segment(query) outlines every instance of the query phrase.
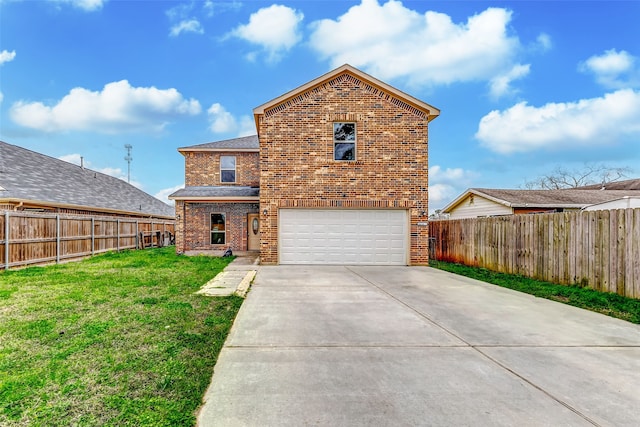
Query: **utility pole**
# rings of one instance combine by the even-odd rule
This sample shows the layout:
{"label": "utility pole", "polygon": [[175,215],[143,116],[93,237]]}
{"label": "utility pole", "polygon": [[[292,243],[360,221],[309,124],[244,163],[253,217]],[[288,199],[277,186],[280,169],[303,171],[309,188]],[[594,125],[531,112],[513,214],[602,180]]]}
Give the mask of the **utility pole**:
{"label": "utility pole", "polygon": [[133,148],[131,144],[125,144],[125,146],[124,146],[127,151],[127,155],[124,159],[127,161],[128,165],[128,183],[130,183],[130,166],[131,162],[133,159],[131,156],[131,152],[132,148]]}

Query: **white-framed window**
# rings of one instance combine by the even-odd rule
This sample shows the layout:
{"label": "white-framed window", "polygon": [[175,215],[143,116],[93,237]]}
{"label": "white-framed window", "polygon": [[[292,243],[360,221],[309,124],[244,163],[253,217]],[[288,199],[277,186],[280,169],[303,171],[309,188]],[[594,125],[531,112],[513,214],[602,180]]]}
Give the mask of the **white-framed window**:
{"label": "white-framed window", "polygon": [[339,161],[352,161],[356,160],[356,123],[350,122],[333,122],[333,129],[334,160]]}
{"label": "white-framed window", "polygon": [[226,215],[223,213],[211,213],[211,244],[226,244]]}
{"label": "white-framed window", "polygon": [[220,181],[223,183],[236,183],[236,156],[220,156]]}

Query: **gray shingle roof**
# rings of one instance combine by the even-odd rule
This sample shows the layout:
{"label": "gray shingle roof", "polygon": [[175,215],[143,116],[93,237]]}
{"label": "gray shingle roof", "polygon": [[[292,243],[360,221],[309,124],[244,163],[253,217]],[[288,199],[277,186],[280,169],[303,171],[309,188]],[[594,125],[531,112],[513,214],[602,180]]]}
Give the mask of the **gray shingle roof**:
{"label": "gray shingle roof", "polygon": [[259,141],[257,135],[252,135],[243,137],[195,145],[184,147],[177,149],[180,151],[203,150],[228,149],[259,149]]}
{"label": "gray shingle roof", "polygon": [[[640,179],[630,179],[627,180],[611,182],[604,184],[604,188],[606,191],[613,190],[636,190],[640,191]],[[593,185],[583,186],[575,189],[586,190],[598,190],[602,189],[603,185],[601,184],[595,184]]]}
{"label": "gray shingle roof", "polygon": [[5,190],[0,190],[0,199],[15,199],[76,206],[85,208],[108,209],[148,215],[174,217],[175,212],[174,208],[120,179],[26,149],[0,141],[0,186]]}
{"label": "gray shingle roof", "polygon": [[222,197],[226,198],[231,197],[259,197],[259,187],[235,186],[191,186],[179,190],[168,196],[171,198],[213,198]]}
{"label": "gray shingle roof", "polygon": [[499,189],[473,188],[475,192],[508,202],[511,207],[522,207],[526,206],[530,207],[543,206],[571,207],[582,206],[614,200],[625,196],[640,195],[640,191],[634,190],[580,190],[572,189],[550,190],[533,190]]}

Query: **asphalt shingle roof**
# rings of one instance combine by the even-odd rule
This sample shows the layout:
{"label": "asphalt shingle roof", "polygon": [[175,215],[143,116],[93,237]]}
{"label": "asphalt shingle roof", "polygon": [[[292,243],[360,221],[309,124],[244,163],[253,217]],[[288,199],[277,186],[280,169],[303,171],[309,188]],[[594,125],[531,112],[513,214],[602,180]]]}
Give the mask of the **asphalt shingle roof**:
{"label": "asphalt shingle roof", "polygon": [[599,184],[584,186],[576,188],[582,190],[600,190],[603,186],[606,191],[615,190],[636,190],[640,191],[640,179],[631,179],[627,180],[611,182],[604,184]]}
{"label": "asphalt shingle roof", "polygon": [[169,197],[174,198],[197,197],[205,197],[209,198],[224,197],[259,197],[259,187],[235,186],[191,186],[179,190],[170,195]]}
{"label": "asphalt shingle roof", "polygon": [[252,135],[243,137],[195,145],[180,148],[177,150],[203,150],[226,149],[259,149],[259,141],[257,135]]}
{"label": "asphalt shingle roof", "polygon": [[532,207],[539,206],[548,206],[552,205],[560,207],[565,206],[574,206],[579,205],[584,206],[608,201],[618,199],[625,196],[640,196],[640,191],[636,190],[581,190],[572,189],[550,190],[533,190],[499,189],[472,188],[477,192],[508,202],[512,206],[517,207],[528,206]]}
{"label": "asphalt shingle roof", "polygon": [[120,179],[26,149],[0,141],[0,199],[16,199],[86,207],[99,208],[149,215],[174,217],[175,213],[174,208]]}

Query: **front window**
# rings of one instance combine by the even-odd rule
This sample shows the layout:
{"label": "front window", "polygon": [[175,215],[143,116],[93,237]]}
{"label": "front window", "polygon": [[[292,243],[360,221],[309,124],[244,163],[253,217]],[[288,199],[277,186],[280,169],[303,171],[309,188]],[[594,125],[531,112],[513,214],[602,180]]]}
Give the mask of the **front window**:
{"label": "front window", "polygon": [[211,216],[211,244],[225,244],[226,240],[226,221],[225,214],[219,213],[212,213]]}
{"label": "front window", "polygon": [[356,123],[351,123],[335,122],[333,126],[334,154],[334,160],[343,161],[351,161],[356,159]]}
{"label": "front window", "polygon": [[221,182],[226,183],[236,183],[236,156],[220,156],[220,172]]}

